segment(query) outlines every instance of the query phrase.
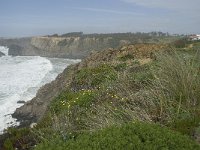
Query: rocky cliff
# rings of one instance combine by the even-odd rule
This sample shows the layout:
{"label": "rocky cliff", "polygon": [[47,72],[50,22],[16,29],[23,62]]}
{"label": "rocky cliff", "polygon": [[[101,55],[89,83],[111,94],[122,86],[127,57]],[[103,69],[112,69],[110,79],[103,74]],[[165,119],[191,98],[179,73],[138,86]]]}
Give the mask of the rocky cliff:
{"label": "rocky cliff", "polygon": [[17,56],[18,55],[25,55],[25,56],[29,55],[33,56],[35,55],[40,56],[51,57],[72,58],[83,58],[87,56],[92,51],[97,51],[108,48],[113,47],[121,46],[125,44],[129,43],[129,41],[123,40],[118,41],[117,44],[113,45],[113,38],[111,37],[103,37],[105,38],[97,37],[51,37],[45,36],[47,37],[33,37],[27,38],[5,39],[1,39],[0,41],[0,45],[9,47],[9,55]]}
{"label": "rocky cliff", "polygon": [[98,51],[99,50],[110,47],[111,46],[109,42],[110,38],[104,38],[102,39],[93,37],[89,38],[73,37],[34,37],[33,39],[32,37],[30,44],[35,48],[39,50],[41,50],[39,55],[43,55],[49,57],[61,57],[78,58],[82,58],[88,55],[91,51],[96,50]]}
{"label": "rocky cliff", "polygon": [[74,34],[54,35],[50,36],[30,37],[25,38],[5,39],[0,39],[0,45],[9,47],[9,55],[17,56],[18,55],[33,55],[49,57],[53,57],[74,58],[84,58],[89,55],[93,51],[99,51],[104,49],[113,48],[118,48],[125,45],[139,43],[163,43],[163,41],[170,41],[175,39],[169,36],[154,36],[148,33],[112,33],[108,34]]}

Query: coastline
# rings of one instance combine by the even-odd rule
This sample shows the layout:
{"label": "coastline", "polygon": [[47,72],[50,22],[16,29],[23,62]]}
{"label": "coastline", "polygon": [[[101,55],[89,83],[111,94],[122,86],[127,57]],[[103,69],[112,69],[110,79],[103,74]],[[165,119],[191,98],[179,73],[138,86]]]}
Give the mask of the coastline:
{"label": "coastline", "polygon": [[[9,122],[5,122],[5,126],[2,121],[2,128],[1,133],[2,135],[4,131],[2,130],[5,130],[10,127],[22,127],[27,126],[33,122],[35,122],[35,119],[31,117],[31,121],[21,121],[23,120],[27,120],[21,116],[21,118],[17,118],[12,117],[17,108],[21,107],[26,103],[18,103],[19,100],[23,100],[23,102],[27,102],[34,98],[38,92],[39,88],[40,89],[47,84],[50,83],[55,80],[58,75],[63,72],[64,69],[71,64],[73,64],[79,62],[80,60],[65,59],[55,58],[43,58],[51,62],[52,68],[53,69],[49,70],[41,80],[39,84],[35,85],[34,83],[33,87],[29,87],[28,88],[27,90],[19,95],[20,97],[20,99],[16,99],[16,107],[13,107],[14,111],[10,112],[9,113],[9,118],[12,118],[12,120],[8,119]],[[20,58],[20,60],[22,59],[23,61],[23,55],[22,58],[20,57],[18,58],[13,58],[18,60]],[[10,61],[12,60],[12,57],[8,57]],[[7,117],[4,119],[2,120],[7,120],[8,117]],[[9,85],[11,84],[12,86],[12,81]],[[3,103],[2,106],[4,107]],[[30,57],[31,59],[33,58],[31,57]],[[6,69],[5,72],[7,72]],[[5,82],[4,86],[6,84]],[[29,90],[30,88],[32,89],[30,90]],[[8,113],[6,110],[5,113],[7,112]],[[26,55],[25,57],[27,57]],[[34,55],[33,57],[35,57]],[[5,60],[7,60],[6,58]],[[4,77],[3,75],[2,77]]]}
{"label": "coastline", "polygon": [[71,81],[70,79],[71,79],[70,73],[71,69],[72,68],[77,65],[69,65],[64,69],[62,73],[58,74],[56,78],[52,81],[49,83],[47,83],[41,87],[40,88],[37,92],[35,97],[29,101],[28,101],[22,106],[16,109],[14,113],[13,112],[12,117],[17,119],[20,123],[19,127],[26,127],[30,126],[31,123],[35,123],[41,119],[45,112],[47,108],[50,101],[59,94],[59,92],[67,86]]}
{"label": "coastline", "polygon": [[[51,101],[60,94],[61,90],[62,91],[71,85],[76,73],[80,70],[84,68],[89,68],[94,67],[103,62],[106,62],[111,61],[117,57],[118,57],[127,53],[132,53],[136,56],[134,57],[143,58],[150,58],[153,52],[157,51],[166,47],[166,45],[146,44],[136,44],[138,45],[133,45],[122,47],[119,51],[115,51],[117,50],[112,48],[103,50],[100,52],[92,53],[87,57],[80,62],[76,64],[68,66],[69,67],[65,68],[63,72],[57,76],[55,80],[41,87],[38,91],[35,97],[31,100],[25,103],[22,107],[18,108],[12,116],[17,119],[21,121],[22,124],[29,124],[34,123],[40,120],[45,113],[46,110]],[[139,51],[136,49],[141,49],[142,53]]]}

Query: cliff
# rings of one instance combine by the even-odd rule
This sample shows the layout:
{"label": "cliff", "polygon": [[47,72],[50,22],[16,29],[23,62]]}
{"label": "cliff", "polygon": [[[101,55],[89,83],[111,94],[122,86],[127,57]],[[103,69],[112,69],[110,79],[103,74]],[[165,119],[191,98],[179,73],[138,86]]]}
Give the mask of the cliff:
{"label": "cliff", "polygon": [[18,56],[16,55],[29,56],[27,55],[35,56],[33,55],[48,57],[73,58],[83,58],[87,56],[92,51],[97,51],[111,47],[121,46],[128,43],[128,40],[127,42],[122,40],[115,46],[113,45],[112,41],[112,37],[99,38],[97,37],[32,37],[28,38],[7,39],[0,40],[0,45],[9,47],[9,55]]}
{"label": "cliff", "polygon": [[56,80],[40,88],[35,98],[34,98],[21,107],[16,109],[15,113],[13,114],[13,118],[14,117],[26,124],[28,123],[37,121],[41,119],[44,115],[48,107],[52,100],[56,98],[62,91],[68,89],[72,89],[76,90],[81,88],[82,87],[77,87],[75,83],[74,85],[74,80],[78,72],[85,69],[86,68],[93,68],[102,64],[107,63],[113,62],[115,63],[118,61],[123,64],[123,59],[127,57],[131,57],[131,59],[136,60],[140,60],[142,65],[143,64],[147,62],[148,62],[152,59],[155,59],[153,55],[155,52],[163,49],[166,48],[166,45],[146,44],[138,44],[134,45],[124,46],[119,49],[107,49],[99,52],[93,53],[89,56],[76,65],[72,65],[65,69],[56,79]]}
{"label": "cliff", "polygon": [[[51,57],[74,58],[84,58],[89,55],[93,51],[99,51],[103,49],[114,48],[118,48],[125,45],[139,43],[159,43],[165,41],[170,41],[174,39],[174,38],[167,36],[160,37],[156,36],[146,33],[115,33],[111,34],[83,34],[77,35],[71,34],[67,34],[59,36],[58,35],[50,36],[30,37],[24,38],[4,39],[0,39],[0,45],[9,47],[9,55],[17,56],[18,55],[26,56],[29,55],[34,55],[47,57]],[[162,40],[166,38],[168,40]]]}
{"label": "cliff", "polygon": [[35,48],[43,51],[38,51],[39,53],[39,55],[41,55],[49,57],[59,57],[78,58],[82,58],[88,55],[92,50],[96,50],[98,51],[102,49],[107,48],[111,46],[109,42],[109,39],[111,38],[105,38],[101,39],[93,37],[91,38],[71,37],[34,37],[33,39],[32,37],[30,44]]}

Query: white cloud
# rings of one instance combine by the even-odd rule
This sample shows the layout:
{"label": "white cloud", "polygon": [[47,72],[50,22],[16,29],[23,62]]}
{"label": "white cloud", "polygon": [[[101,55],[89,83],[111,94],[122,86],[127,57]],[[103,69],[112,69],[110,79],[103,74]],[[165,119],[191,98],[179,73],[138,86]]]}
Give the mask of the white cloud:
{"label": "white cloud", "polygon": [[200,0],[120,0],[128,3],[131,3],[142,6],[150,8],[159,8],[175,10],[182,11],[191,10],[200,11]]}
{"label": "white cloud", "polygon": [[133,12],[127,11],[122,11],[114,10],[108,9],[110,10],[106,9],[92,8],[87,8],[77,7],[73,7],[73,9],[82,10],[90,11],[94,12],[98,12],[109,13],[115,14],[130,15],[143,15],[140,13]]}

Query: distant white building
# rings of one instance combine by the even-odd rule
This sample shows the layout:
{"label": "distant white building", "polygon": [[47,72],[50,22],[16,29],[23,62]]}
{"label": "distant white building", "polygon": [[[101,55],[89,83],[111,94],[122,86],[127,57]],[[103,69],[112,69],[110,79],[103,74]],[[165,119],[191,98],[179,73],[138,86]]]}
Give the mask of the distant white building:
{"label": "distant white building", "polygon": [[189,36],[189,40],[193,41],[200,40],[200,34],[194,34]]}

